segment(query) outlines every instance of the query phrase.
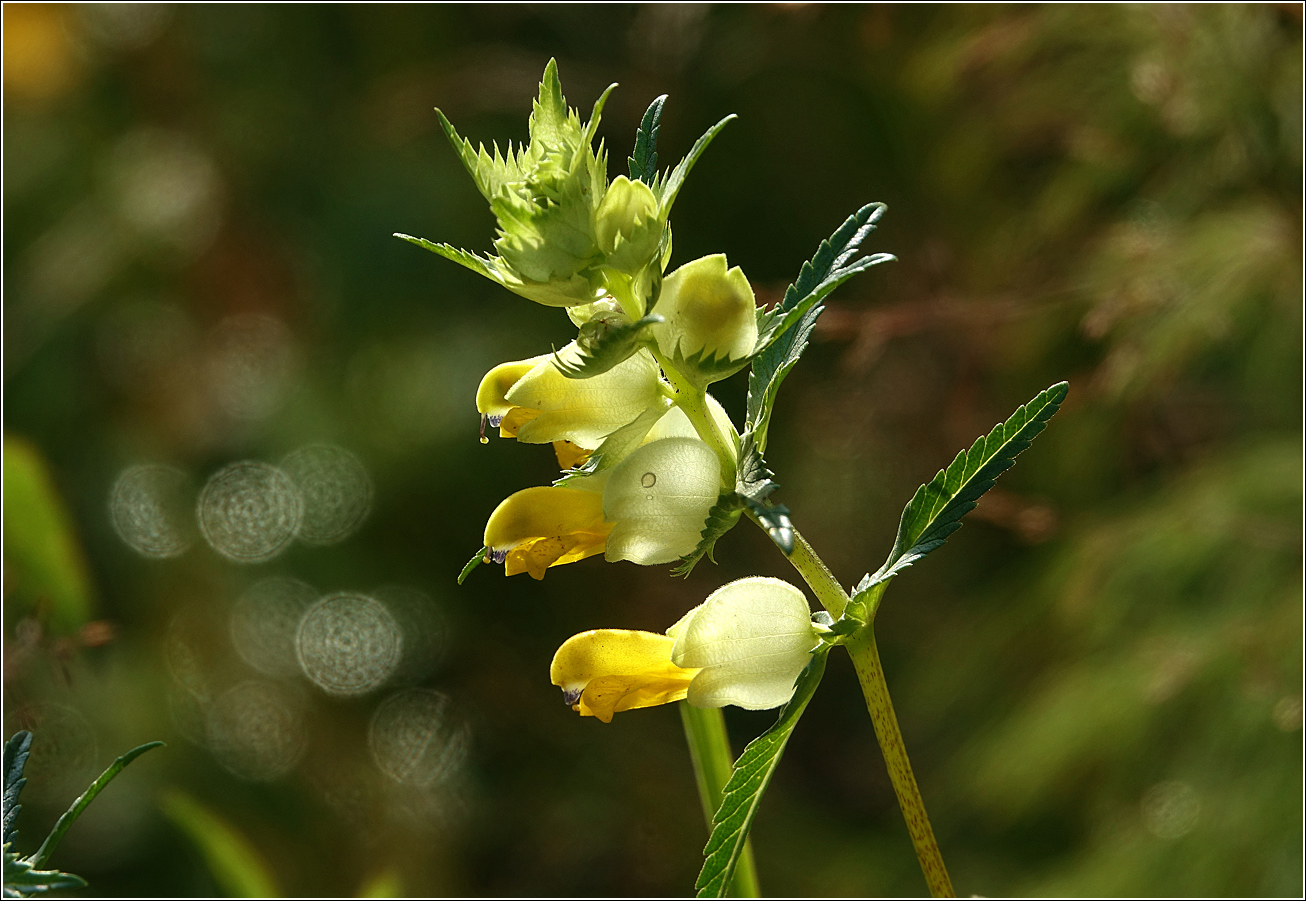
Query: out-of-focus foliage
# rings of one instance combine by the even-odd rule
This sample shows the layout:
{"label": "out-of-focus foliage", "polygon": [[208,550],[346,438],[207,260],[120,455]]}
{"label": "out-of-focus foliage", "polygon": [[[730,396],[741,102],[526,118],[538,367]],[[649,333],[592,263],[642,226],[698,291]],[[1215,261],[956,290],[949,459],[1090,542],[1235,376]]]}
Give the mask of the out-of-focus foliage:
{"label": "out-of-focus foliage", "polygon": [[3,512],[5,524],[4,561],[6,573],[5,599],[10,616],[21,610],[40,609],[54,629],[62,633],[73,631],[89,619],[92,605],[85,564],[68,516],[39,451],[26,441],[5,437],[3,451]]}
{"label": "out-of-focus foliage", "polygon": [[[437,105],[474,141],[520,141],[540,71],[555,55],[571,101],[585,110],[615,80],[599,131],[618,175],[648,102],[665,92],[658,156],[674,161],[713,123],[736,111],[677,199],[672,267],[720,251],[747,274],[759,299],[775,301],[814,246],[867,201],[887,202],[874,245],[898,256],[832,294],[772,418],[766,455],[794,521],[846,584],[883,561],[910,493],[1018,404],[1063,378],[1072,386],[1055,423],[930,561],[895,578],[877,617],[877,636],[908,749],[955,885],[962,894],[1298,895],[1302,890],[1301,10],[1299,6],[255,6],[4,6],[4,429],[48,461],[50,491],[66,505],[101,618],[69,633],[24,587],[10,541],[57,553],[10,505],[6,441],[5,729],[36,732],[19,828],[40,835],[119,747],[168,738],[160,766],[128,769],[60,845],[60,862],[104,894],[209,894],[230,889],[202,844],[163,811],[180,790],[259,851],[277,888],[296,896],[403,889],[414,894],[686,894],[707,840],[676,712],[653,708],[609,725],[577,721],[548,682],[548,660],[562,639],[595,624],[659,630],[732,578],[791,573],[764,533],[736,528],[685,581],[654,569],[580,563],[536,583],[481,568],[453,585],[495,504],[509,491],[557,476],[551,451],[477,441],[474,389],[489,367],[575,336],[566,319],[389,236],[396,230],[468,247],[489,247],[494,224],[439,129]],[[923,885],[850,667],[836,660],[790,741],[752,835],[767,893],[917,894]],[[730,711],[738,747],[775,717]],[[747,389],[738,376],[715,389],[739,425]]]}

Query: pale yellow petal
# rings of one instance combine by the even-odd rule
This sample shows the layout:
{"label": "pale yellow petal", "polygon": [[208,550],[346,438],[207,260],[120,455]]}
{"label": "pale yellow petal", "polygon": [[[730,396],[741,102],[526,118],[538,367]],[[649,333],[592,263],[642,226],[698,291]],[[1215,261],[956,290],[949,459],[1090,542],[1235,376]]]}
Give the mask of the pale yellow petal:
{"label": "pale yellow petal", "polygon": [[550,668],[551,682],[563,689],[566,701],[582,714],[610,722],[615,712],[682,700],[697,670],[678,667],[669,660],[674,640],[664,635],[630,630],[601,629],[581,633],[565,641],[555,655]]}
{"label": "pale yellow petal", "polygon": [[[539,415],[517,431],[518,440],[528,443],[547,443],[559,440],[568,440],[586,449],[596,449],[604,438],[637,418],[648,408],[658,403],[661,396],[658,364],[647,351],[641,350],[606,373],[583,379],[568,378],[561,373],[551,359],[543,361],[528,372],[507,392],[505,400],[511,405],[539,411]],[[563,359],[575,359],[577,352],[574,342],[558,352]]]}
{"label": "pale yellow petal", "polygon": [[485,529],[484,541],[494,557],[503,560],[508,575],[526,572],[541,580],[547,567],[573,562],[603,552],[612,525],[604,521],[601,494],[595,491],[563,487],[544,486],[529,488],[515,493],[503,501],[492,514]]}

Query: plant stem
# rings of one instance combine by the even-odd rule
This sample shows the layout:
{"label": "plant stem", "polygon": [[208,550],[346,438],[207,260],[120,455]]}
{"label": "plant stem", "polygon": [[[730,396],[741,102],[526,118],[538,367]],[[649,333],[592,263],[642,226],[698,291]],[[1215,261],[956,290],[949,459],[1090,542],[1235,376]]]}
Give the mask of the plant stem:
{"label": "plant stem", "polygon": [[738,448],[734,436],[723,435],[713,418],[707,405],[705,389],[697,387],[675,368],[665,356],[654,347],[649,349],[676,390],[676,403],[687,416],[699,436],[717,456],[721,466],[721,483],[723,487],[732,490],[736,479]]}
{"label": "plant stem", "polygon": [[[709,832],[712,830],[714,817],[720,805],[724,788],[733,772],[733,756],[721,708],[697,708],[682,700],[679,706],[693,764],[697,785]],[[732,884],[733,894],[738,897],[761,897],[752,848],[750,841],[745,844]]]}
{"label": "plant stem", "polygon": [[954,898],[955,893],[945,866],[916,782],[899,728],[880,660],[872,626],[868,626],[846,646],[852,659],[882,753],[921,868],[932,896],[936,898]]}
{"label": "plant stem", "polygon": [[[949,898],[955,895],[916,782],[895,715],[878,653],[873,630],[873,617],[887,582],[876,587],[868,611],[871,619],[846,646],[854,664],[881,751],[923,873],[932,896]],[[842,615],[850,599],[832,573],[795,528],[793,551],[788,558],[831,615],[837,618]]]}

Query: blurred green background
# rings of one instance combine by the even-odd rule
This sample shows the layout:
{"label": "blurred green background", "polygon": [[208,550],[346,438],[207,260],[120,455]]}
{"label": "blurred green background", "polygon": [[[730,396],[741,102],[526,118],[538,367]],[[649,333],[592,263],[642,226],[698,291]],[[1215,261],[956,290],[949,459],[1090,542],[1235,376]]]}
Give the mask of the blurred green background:
{"label": "blurred green background", "polygon": [[[700,162],[675,208],[675,264],[721,251],[772,301],[842,218],[872,199],[890,206],[868,249],[899,256],[839,290],[777,406],[770,458],[796,522],[847,585],[881,562],[912,490],[1041,387],[1068,378],[1071,395],[1046,432],[943,550],[893,583],[876,630],[906,741],[956,887],[962,895],[1299,895],[1302,891],[1302,13],[1299,4],[1227,6],[58,6],[4,5],[4,728],[36,733],[19,841],[29,852],[69,801],[119,752],[154,738],[169,744],[136,762],[71,831],[52,863],[88,878],[95,894],[688,894],[707,838],[675,709],[625,713],[609,726],[570,713],[546,676],[551,653],[571,633],[602,626],[663,630],[725,580],[758,573],[798,580],[757,529],[739,527],[691,577],[593,560],[553,570],[541,584],[484,568],[453,584],[499,499],[557,473],[549,449],[478,439],[473,390],[486,369],[569,341],[568,321],[391,236],[397,230],[476,249],[489,248],[493,219],[437,128],[436,105],[472,140],[519,140],[543,64],[556,55],[569,100],[586,112],[605,85],[618,80],[600,130],[618,175],[647,102],[669,92],[659,144],[665,167],[726,112],[740,114]],[[753,832],[767,893],[912,895],[925,891],[849,664],[839,654],[794,738]],[[233,462],[313,463],[341,528],[316,540],[254,547],[284,488],[277,471]],[[243,484],[199,535],[196,500],[214,475]],[[290,644],[297,615],[326,595],[317,651]],[[774,717],[728,710],[738,746]],[[738,419],[745,389],[737,377],[716,392]],[[378,674],[399,628],[411,653]],[[354,669],[304,676],[333,652]]]}

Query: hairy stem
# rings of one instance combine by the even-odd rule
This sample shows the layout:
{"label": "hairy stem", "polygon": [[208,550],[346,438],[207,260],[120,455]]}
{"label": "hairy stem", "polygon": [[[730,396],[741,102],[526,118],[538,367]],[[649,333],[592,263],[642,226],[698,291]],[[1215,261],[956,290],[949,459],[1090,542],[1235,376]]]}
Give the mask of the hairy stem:
{"label": "hairy stem", "polygon": [[[709,832],[712,830],[714,817],[720,805],[723,790],[733,771],[733,757],[721,708],[693,708],[687,701],[682,701],[679,705],[701,800]],[[732,882],[732,893],[738,897],[761,897],[751,842],[746,843]]]}
{"label": "hairy stem", "polygon": [[[893,708],[873,633],[873,617],[887,583],[881,583],[867,605],[868,622],[846,646],[853,661],[881,751],[923,873],[932,896],[949,898],[955,895],[916,782]],[[803,537],[794,529],[794,549],[789,559],[831,615],[837,618],[842,615],[850,599],[831,572]]]}
{"label": "hairy stem", "polygon": [[873,627],[868,627],[847,645],[863,692],[881,750],[921,868],[932,896],[936,898],[953,898],[955,893],[945,866],[918,788],[902,738],[879,657]]}

